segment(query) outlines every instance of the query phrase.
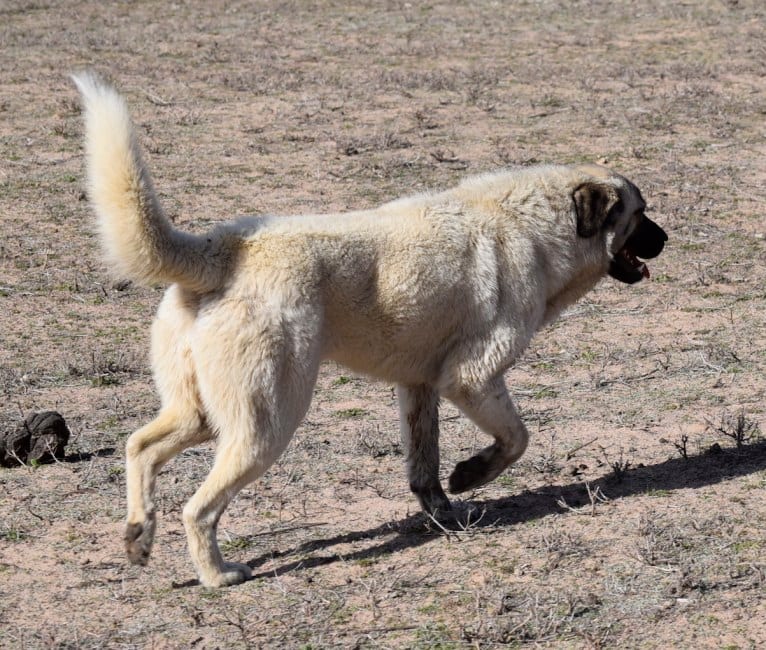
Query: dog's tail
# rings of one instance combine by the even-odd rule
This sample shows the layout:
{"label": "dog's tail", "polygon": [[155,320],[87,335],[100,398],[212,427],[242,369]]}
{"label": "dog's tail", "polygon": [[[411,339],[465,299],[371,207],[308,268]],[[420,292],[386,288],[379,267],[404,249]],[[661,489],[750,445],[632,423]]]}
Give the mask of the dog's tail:
{"label": "dog's tail", "polygon": [[195,291],[209,291],[221,285],[233,254],[231,238],[197,236],[176,230],[165,215],[155,192],[149,172],[143,161],[126,104],[116,90],[91,73],[86,72],[71,76],[82,96],[85,122],[85,140],[89,197],[97,216],[102,245],[109,264],[122,276],[144,284],[175,282]]}

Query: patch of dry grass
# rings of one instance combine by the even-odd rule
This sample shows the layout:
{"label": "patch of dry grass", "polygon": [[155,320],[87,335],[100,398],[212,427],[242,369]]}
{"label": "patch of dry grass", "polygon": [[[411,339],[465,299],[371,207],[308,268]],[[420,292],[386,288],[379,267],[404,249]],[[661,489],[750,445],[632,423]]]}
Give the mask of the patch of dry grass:
{"label": "patch of dry grass", "polygon": [[[763,113],[766,60],[762,34],[764,10],[759,2],[517,3],[300,3],[112,3],[11,0],[0,7],[0,204],[4,232],[0,247],[0,427],[11,427],[30,410],[57,409],[73,431],[69,458],[56,464],[0,471],[0,647],[369,647],[438,648],[490,647],[753,648],[766,644],[763,592],[766,448],[761,438],[766,370]],[[159,534],[151,565],[143,570],[125,564],[122,548],[124,438],[158,408],[146,362],[149,323],[161,292],[118,283],[100,263],[84,197],[79,108],[65,73],[90,66],[114,79],[128,96],[163,202],[176,224],[194,230],[234,215],[259,212],[283,214],[365,207],[408,193],[446,186],[464,175],[512,163],[605,161],[635,180],[670,237],[668,251],[652,264],[653,281],[631,288],[606,281],[536,340],[507,378],[534,437],[525,458],[493,484],[466,496],[463,519],[441,527],[420,515],[405,483],[392,387],[368,382],[332,365],[323,368],[312,408],[288,451],[263,479],[239,494],[220,525],[226,555],[252,565],[256,579],[236,589],[210,592],[195,585],[178,512],[213,462],[212,446],[186,451],[162,470],[158,484]],[[447,403],[443,408],[443,475],[486,441]]]}

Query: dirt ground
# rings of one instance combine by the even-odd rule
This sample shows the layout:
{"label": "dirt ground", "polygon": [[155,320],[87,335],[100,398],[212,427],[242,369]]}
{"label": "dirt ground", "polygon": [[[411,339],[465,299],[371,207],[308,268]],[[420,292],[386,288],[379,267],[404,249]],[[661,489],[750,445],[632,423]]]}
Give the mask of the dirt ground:
{"label": "dirt ground", "polygon": [[[58,409],[73,431],[65,461],[0,470],[0,647],[29,648],[754,648],[766,646],[766,444],[763,437],[766,382],[766,9],[760,0],[459,2],[190,1],[0,0],[0,430],[14,428],[29,411]],[[671,241],[652,267],[652,280],[628,287],[608,279],[538,337],[506,378],[534,437],[522,461],[490,485],[465,496],[475,514],[455,530],[441,529],[421,516],[405,482],[393,386],[372,382],[333,365],[324,365],[311,410],[287,452],[265,477],[239,495],[220,525],[226,557],[251,564],[256,578],[228,591],[199,587],[185,548],[180,509],[212,464],[212,446],[190,450],[165,467],[159,480],[160,523],[152,561],[146,569],[127,565],[122,546],[125,436],[152,417],[158,406],[147,362],[148,328],[163,288],[141,289],[112,276],[99,259],[84,193],[81,122],[75,90],[66,73],[90,67],[115,81],[128,97],[164,205],[177,224],[194,231],[239,214],[323,211],[368,207],[403,194],[448,186],[466,174],[532,162],[603,161],[636,181]],[[443,404],[443,476],[486,440],[450,404]]]}

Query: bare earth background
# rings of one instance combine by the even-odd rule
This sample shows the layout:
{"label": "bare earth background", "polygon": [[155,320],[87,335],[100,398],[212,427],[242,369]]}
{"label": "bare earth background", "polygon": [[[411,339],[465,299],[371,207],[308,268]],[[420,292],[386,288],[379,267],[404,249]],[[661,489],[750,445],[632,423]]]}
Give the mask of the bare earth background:
{"label": "bare earth background", "polygon": [[[763,439],[766,380],[766,146],[766,10],[761,0],[451,2],[207,2],[0,0],[0,430],[14,428],[29,410],[58,409],[74,431],[65,462],[0,470],[0,646],[12,648],[378,648],[548,647],[567,648],[754,648],[766,645],[766,444]],[[607,280],[535,341],[507,378],[534,436],[519,464],[487,487],[466,496],[477,513],[460,528],[444,531],[424,520],[406,486],[392,388],[325,365],[308,417],[278,465],[236,499],[220,525],[226,555],[254,567],[254,581],[219,592],[198,587],[186,551],[179,511],[211,465],[212,446],[188,451],[166,467],[159,479],[160,526],[151,565],[143,570],[126,564],[122,548],[124,438],[153,415],[158,405],[147,364],[148,327],[162,290],[120,285],[99,260],[84,193],[80,111],[68,72],[88,67],[113,79],[128,97],[164,204],[176,223],[193,231],[236,215],[268,212],[279,214],[367,207],[407,193],[448,186],[466,174],[533,162],[603,161],[635,180],[671,239],[650,280],[632,288]],[[487,441],[447,403],[443,406],[443,475]]]}

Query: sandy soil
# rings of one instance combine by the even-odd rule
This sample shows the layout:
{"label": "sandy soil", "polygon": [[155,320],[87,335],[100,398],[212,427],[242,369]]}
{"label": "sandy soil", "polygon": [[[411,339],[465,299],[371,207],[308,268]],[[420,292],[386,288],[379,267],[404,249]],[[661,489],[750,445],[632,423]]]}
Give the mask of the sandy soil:
{"label": "sandy soil", "polygon": [[[14,428],[29,411],[57,409],[74,433],[65,462],[0,470],[0,646],[11,648],[484,648],[528,646],[566,648],[754,648],[766,646],[766,444],[763,440],[766,355],[766,145],[766,9],[757,0],[530,2],[215,2],[2,0],[0,12],[0,430]],[[220,526],[226,555],[252,565],[256,578],[234,589],[213,591],[197,586],[185,546],[179,511],[211,465],[212,447],[189,450],[165,468],[159,480],[160,526],[152,563],[143,570],[126,564],[122,548],[124,440],[158,408],[146,359],[148,327],[162,290],[123,285],[100,263],[84,193],[79,107],[67,72],[88,67],[113,79],[129,98],[163,202],[178,225],[194,230],[239,214],[325,211],[368,206],[411,192],[448,186],[464,175],[529,162],[603,161],[635,180],[671,238],[666,253],[652,264],[653,280],[630,288],[608,280],[539,336],[507,378],[534,438],[524,459],[492,484],[465,497],[477,514],[457,530],[442,530],[421,516],[404,480],[393,389],[330,365],[323,367],[313,406],[288,451],[271,471],[237,498]],[[447,403],[443,409],[443,474],[486,441]]]}

